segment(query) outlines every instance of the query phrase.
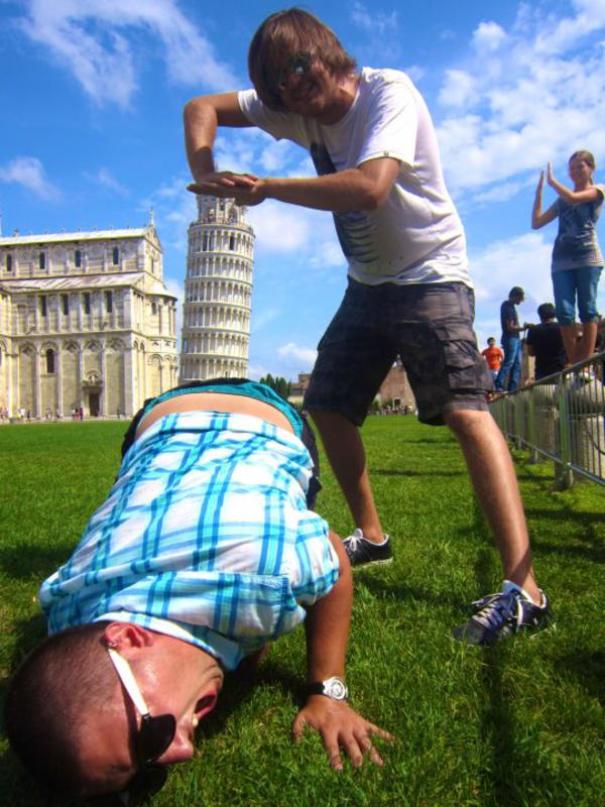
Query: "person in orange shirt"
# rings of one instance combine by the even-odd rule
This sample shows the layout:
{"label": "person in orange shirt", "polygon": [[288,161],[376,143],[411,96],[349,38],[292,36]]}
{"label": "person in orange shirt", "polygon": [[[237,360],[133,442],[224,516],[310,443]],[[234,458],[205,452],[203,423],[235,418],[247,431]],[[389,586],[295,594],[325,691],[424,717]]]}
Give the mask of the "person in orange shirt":
{"label": "person in orange shirt", "polygon": [[488,347],[482,351],[482,356],[484,356],[487,362],[490,371],[495,381],[504,358],[504,354],[501,348],[496,345],[496,339],[493,337],[489,337],[487,341]]}

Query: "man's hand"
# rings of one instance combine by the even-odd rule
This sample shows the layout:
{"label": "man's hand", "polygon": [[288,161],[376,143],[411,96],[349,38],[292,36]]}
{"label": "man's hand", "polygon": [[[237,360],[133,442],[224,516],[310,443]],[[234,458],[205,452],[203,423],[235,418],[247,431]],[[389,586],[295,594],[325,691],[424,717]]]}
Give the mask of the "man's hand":
{"label": "man's hand", "polygon": [[249,190],[258,182],[258,178],[254,175],[246,173],[240,174],[227,171],[213,172],[202,175],[193,183],[187,186],[188,190],[196,194],[210,195],[225,198],[231,198],[235,197],[238,190]]}
{"label": "man's hand", "polygon": [[309,726],[320,734],[331,765],[336,770],[342,770],[343,766],[341,752],[342,748],[349,757],[354,767],[361,767],[365,755],[376,765],[383,766],[383,761],[377,750],[373,745],[371,737],[375,735],[385,740],[395,740],[392,735],[366,720],[346,703],[333,700],[323,695],[311,695],[293,722],[293,735],[295,742],[300,739],[306,726]]}

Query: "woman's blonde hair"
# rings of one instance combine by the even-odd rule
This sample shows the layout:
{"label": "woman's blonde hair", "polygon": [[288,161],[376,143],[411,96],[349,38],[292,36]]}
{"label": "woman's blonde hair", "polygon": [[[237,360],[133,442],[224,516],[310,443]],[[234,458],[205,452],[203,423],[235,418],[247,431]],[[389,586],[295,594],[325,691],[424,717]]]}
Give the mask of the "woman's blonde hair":
{"label": "woman's blonde hair", "polygon": [[264,104],[275,111],[284,111],[285,107],[281,98],[279,83],[279,76],[292,58],[298,54],[308,54],[318,57],[331,74],[338,77],[344,76],[355,70],[356,62],[344,49],[333,31],[313,15],[299,8],[294,7],[273,14],[264,21],[256,32],[250,44],[248,55],[248,66],[250,79],[259,97]]}

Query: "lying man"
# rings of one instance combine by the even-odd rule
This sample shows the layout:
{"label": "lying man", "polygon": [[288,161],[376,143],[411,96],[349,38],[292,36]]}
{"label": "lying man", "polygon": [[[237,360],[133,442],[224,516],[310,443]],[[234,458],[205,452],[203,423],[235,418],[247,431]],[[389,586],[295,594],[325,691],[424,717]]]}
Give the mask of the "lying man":
{"label": "lying man", "polygon": [[320,733],[333,768],[342,768],[341,747],[357,767],[366,755],[376,764],[383,764],[370,736],[390,736],[349,708],[344,677],[352,598],[351,573],[346,553],[323,519],[309,509],[318,486],[310,453],[312,433],[291,406],[266,386],[243,380],[216,381],[185,385],[147,402],[127,431],[119,475],[106,501],[96,510],[71,558],[41,586],[40,597],[51,635],[26,660],[11,683],[7,696],[6,730],[14,750],[39,781],[55,793],[80,797],[109,793],[128,794],[134,802],[163,786],[167,765],[192,758],[196,725],[216,706],[225,672],[305,620],[308,664],[306,701],[293,723],[295,738],[309,725]]}

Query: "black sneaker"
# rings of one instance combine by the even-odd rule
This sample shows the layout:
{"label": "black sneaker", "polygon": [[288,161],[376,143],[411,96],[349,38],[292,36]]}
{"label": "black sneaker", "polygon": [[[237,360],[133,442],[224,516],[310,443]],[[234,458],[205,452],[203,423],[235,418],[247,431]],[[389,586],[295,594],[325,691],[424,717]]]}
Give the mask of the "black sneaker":
{"label": "black sneaker", "polygon": [[519,632],[543,630],[551,623],[552,615],[548,600],[542,591],[543,604],[539,606],[535,605],[523,590],[509,581],[504,581],[503,590],[485,597],[473,603],[477,610],[473,617],[467,622],[453,629],[453,637],[468,644],[483,645],[491,645],[502,639]]}
{"label": "black sneaker", "polygon": [[359,566],[363,564],[380,563],[388,563],[392,561],[392,553],[389,536],[385,535],[383,543],[377,544],[365,538],[361,529],[356,528],[351,535],[343,540],[343,544],[352,566]]}

